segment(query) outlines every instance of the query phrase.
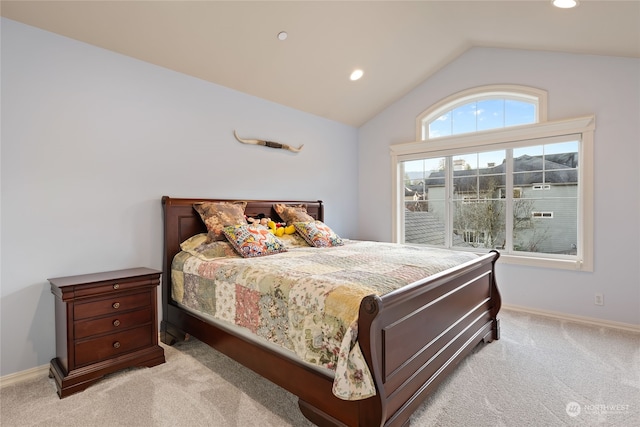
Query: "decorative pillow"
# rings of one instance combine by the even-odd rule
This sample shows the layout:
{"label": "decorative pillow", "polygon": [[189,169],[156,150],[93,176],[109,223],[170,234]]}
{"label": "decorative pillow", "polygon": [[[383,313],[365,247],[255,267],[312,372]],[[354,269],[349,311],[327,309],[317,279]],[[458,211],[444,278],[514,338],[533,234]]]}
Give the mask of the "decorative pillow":
{"label": "decorative pillow", "polygon": [[283,243],[267,229],[261,228],[251,227],[247,225],[236,225],[223,228],[223,232],[229,242],[242,257],[256,257],[269,255],[287,251]]}
{"label": "decorative pillow", "polygon": [[208,233],[201,233],[190,238],[181,243],[180,247],[184,251],[203,260],[210,260],[223,257],[236,257],[239,255],[228,241],[220,241],[208,242]]}
{"label": "decorative pillow", "polygon": [[310,246],[308,242],[300,235],[296,233],[292,234],[285,234],[277,238],[282,241],[286,248],[306,247]]}
{"label": "decorative pillow", "polygon": [[311,222],[316,220],[308,214],[305,205],[294,205],[274,204],[273,208],[283,221],[285,221],[287,225],[291,225],[295,222]]}
{"label": "decorative pillow", "polygon": [[248,224],[243,213],[247,203],[243,201],[235,202],[204,202],[193,204],[194,208],[199,214],[207,228],[209,241],[224,241],[223,228],[227,226],[241,224]]}
{"label": "decorative pillow", "polygon": [[321,221],[314,221],[310,222],[295,222],[294,225],[298,233],[311,245],[317,247],[324,247],[339,246],[343,245],[343,240],[329,227]]}

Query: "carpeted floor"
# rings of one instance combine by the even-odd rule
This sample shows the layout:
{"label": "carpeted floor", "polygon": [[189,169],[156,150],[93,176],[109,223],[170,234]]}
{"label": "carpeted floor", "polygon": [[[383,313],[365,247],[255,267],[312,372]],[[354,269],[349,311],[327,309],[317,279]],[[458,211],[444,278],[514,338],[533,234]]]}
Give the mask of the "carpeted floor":
{"label": "carpeted floor", "polygon": [[[503,310],[501,314],[501,340],[479,346],[417,411],[411,419],[412,426],[640,426],[640,334]],[[59,400],[52,380],[46,377],[4,387],[0,391],[0,425],[4,426],[220,426],[255,427],[312,426],[299,412],[295,397],[196,340],[165,348],[167,363],[151,368],[125,370],[109,376],[85,391]]]}

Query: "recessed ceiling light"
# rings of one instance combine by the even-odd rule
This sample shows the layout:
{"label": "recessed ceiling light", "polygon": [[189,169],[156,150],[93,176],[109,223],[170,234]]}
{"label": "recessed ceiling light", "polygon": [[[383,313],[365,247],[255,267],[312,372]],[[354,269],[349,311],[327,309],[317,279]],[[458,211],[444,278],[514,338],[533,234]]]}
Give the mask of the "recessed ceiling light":
{"label": "recessed ceiling light", "polygon": [[579,4],[577,0],[552,0],[552,4],[556,7],[566,9],[575,7]]}
{"label": "recessed ceiling light", "polygon": [[282,41],[286,40],[288,36],[288,33],[286,31],[282,31],[278,33],[277,38]]}
{"label": "recessed ceiling light", "polygon": [[359,69],[357,69],[353,71],[350,76],[350,80],[355,81],[360,79],[363,75],[363,70]]}

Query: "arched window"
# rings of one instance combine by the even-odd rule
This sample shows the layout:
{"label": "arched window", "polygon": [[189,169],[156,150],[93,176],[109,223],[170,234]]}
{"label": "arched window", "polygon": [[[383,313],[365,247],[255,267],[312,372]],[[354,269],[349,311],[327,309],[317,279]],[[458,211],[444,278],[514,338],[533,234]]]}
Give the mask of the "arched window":
{"label": "arched window", "polygon": [[539,89],[510,85],[474,88],[453,95],[432,106],[416,118],[416,142],[392,145],[391,154],[396,172],[394,176],[394,240],[404,243],[413,243],[480,252],[499,248],[504,261],[531,265],[592,270],[593,134],[596,119],[592,116],[553,122],[547,121],[547,93]]}
{"label": "arched window", "polygon": [[419,116],[417,122],[418,128],[417,135],[419,140],[431,139],[441,137],[535,123],[546,121],[546,114],[547,92],[535,88],[520,86],[502,86],[486,86],[470,89],[453,95],[434,105]]}

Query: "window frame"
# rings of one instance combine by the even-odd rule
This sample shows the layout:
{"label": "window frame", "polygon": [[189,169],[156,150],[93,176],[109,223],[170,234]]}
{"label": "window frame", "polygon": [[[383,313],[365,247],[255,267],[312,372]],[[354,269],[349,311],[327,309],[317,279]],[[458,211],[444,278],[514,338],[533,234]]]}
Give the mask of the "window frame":
{"label": "window frame", "polygon": [[[402,162],[430,157],[447,156],[468,152],[494,150],[513,147],[517,145],[536,145],[535,140],[576,135],[581,141],[579,160],[578,222],[577,226],[578,240],[578,254],[575,259],[557,259],[540,254],[535,256],[524,254],[502,254],[500,259],[502,263],[542,267],[593,271],[593,238],[594,149],[593,136],[595,129],[595,115],[589,115],[570,119],[501,128],[493,130],[439,137],[433,139],[390,145],[392,169],[392,241],[402,243],[404,239],[404,221],[402,221],[404,209],[404,198],[399,186],[404,185],[402,173]],[[419,135],[422,131],[423,114],[417,118]],[[451,246],[445,242],[445,247]]]}

